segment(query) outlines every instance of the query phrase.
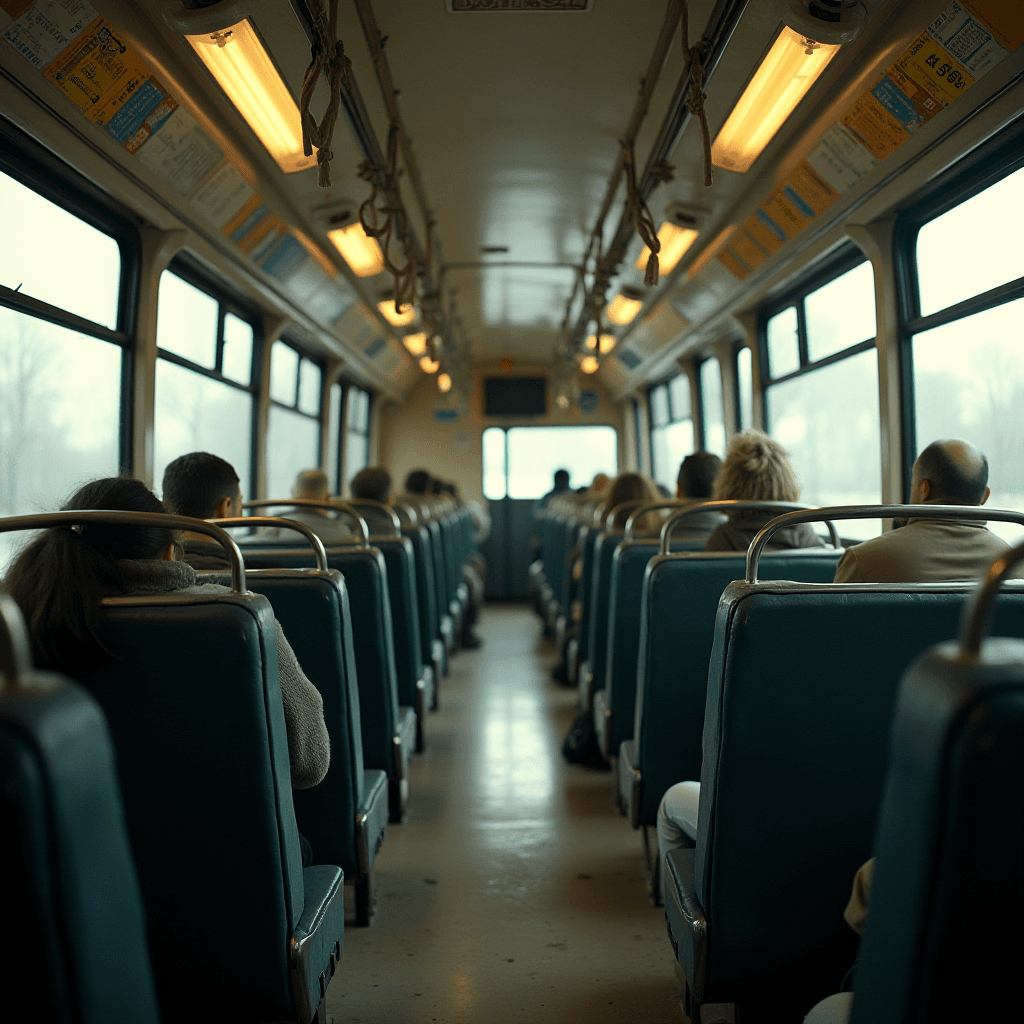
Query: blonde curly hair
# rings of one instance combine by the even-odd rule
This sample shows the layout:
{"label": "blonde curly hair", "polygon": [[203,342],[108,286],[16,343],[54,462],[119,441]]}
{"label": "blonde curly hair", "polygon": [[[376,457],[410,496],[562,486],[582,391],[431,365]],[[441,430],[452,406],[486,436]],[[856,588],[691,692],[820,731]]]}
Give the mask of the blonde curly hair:
{"label": "blonde curly hair", "polygon": [[721,500],[798,501],[800,488],[794,471],[788,459],[788,451],[761,430],[751,429],[735,437],[729,449],[715,484],[715,498]]}

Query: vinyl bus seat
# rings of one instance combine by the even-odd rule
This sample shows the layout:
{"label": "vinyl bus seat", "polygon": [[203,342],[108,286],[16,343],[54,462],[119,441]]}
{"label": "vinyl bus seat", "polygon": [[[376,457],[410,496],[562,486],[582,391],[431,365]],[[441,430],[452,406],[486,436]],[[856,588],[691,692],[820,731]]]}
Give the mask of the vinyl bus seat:
{"label": "vinyl bus seat", "polygon": [[96,521],[208,533],[224,546],[231,564],[232,592],[160,594],[104,598],[99,623],[101,640],[119,656],[79,680],[104,710],[112,738],[128,830],[144,902],[150,952],[162,1024],[206,1019],[270,1021],[325,1024],[325,991],[340,958],[344,932],[343,871],[336,865],[303,868],[292,795],[286,728],[277,667],[276,632],[271,604],[264,596],[244,592],[244,568],[238,548],[224,531],[210,523],[179,516],[101,511],[72,511],[0,520],[0,530],[35,529]]}
{"label": "vinyl bus seat", "polygon": [[[695,848],[672,851],[665,859],[665,905],[669,933],[694,1003],[733,1003],[738,1013],[758,1019],[780,1011],[779,998],[798,1008],[808,1008],[837,987],[857,952],[854,934],[841,917],[856,868],[869,858],[884,774],[893,706],[899,680],[912,659],[931,644],[954,634],[970,584],[818,584],[756,581],[759,544],[776,529],[818,517],[840,519],[916,514],[916,506],[879,506],[862,515],[834,509],[789,513],[772,520],[750,545],[746,581],[730,583],[718,606],[704,724],[700,804]],[[1024,585],[1003,591],[994,611],[997,631],[1024,635]],[[1024,519],[1020,514],[973,510],[976,517]],[[945,506],[929,506],[929,515],[939,515]]]}
{"label": "vinyl bus seat", "polygon": [[0,836],[0,876],[9,938],[0,966],[0,979],[8,1007],[30,1002],[32,1018],[63,1024],[158,1024],[159,1016],[147,944],[142,900],[127,835],[110,737],[100,707],[82,688],[52,673],[31,672],[28,640],[18,607],[8,596],[0,597]]}
{"label": "vinyl bus seat", "polygon": [[899,688],[874,849],[877,856],[867,930],[860,944],[851,1024],[884,1020],[943,1022],[963,1019],[966,1009],[979,1020],[1000,1020],[1019,999],[1019,971],[1024,949],[1021,931],[1014,926],[1024,912],[1020,870],[1024,859],[1024,644],[1018,638],[983,638],[991,605],[1002,580],[1024,554],[1021,545],[997,562],[966,608],[961,643],[944,643],[921,655],[909,668]]}

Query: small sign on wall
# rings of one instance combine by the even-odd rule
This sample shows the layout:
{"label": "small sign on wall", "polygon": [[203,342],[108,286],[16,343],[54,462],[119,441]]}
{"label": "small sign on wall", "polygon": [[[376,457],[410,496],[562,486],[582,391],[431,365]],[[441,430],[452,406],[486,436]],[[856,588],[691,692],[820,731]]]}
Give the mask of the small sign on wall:
{"label": "small sign on wall", "polygon": [[434,418],[436,422],[456,422],[459,418],[457,409],[448,408],[434,409]]}
{"label": "small sign on wall", "polygon": [[592,390],[582,390],[580,393],[580,409],[582,413],[587,414],[596,412],[598,405],[598,394]]}

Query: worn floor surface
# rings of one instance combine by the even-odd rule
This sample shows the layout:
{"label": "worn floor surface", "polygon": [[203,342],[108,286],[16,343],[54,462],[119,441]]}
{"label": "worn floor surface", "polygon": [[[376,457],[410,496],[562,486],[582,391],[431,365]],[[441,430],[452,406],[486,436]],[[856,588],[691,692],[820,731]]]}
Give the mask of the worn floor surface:
{"label": "worn floor surface", "polygon": [[612,808],[611,775],[566,764],[559,749],[571,720],[576,695],[549,680],[554,651],[541,638],[540,622],[527,606],[497,606],[486,608],[478,631],[486,642],[480,650],[458,654],[440,688],[441,709],[428,718],[427,751],[414,760],[408,821],[390,826],[377,864],[378,914],[370,929],[346,928],[343,962],[328,992],[328,1009],[337,1024],[504,1024],[508,1022],[546,1024],[678,1024],[682,1019],[675,1000],[674,962],[661,909],[653,909],[645,896],[641,839]]}

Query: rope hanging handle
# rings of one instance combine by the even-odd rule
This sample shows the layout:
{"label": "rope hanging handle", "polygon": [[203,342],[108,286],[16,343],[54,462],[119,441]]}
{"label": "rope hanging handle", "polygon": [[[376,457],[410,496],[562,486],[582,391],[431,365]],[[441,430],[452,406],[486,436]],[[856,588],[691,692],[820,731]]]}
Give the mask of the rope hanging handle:
{"label": "rope hanging handle", "polygon": [[[332,184],[330,165],[333,155],[331,147],[340,103],[340,92],[343,83],[350,87],[350,61],[345,52],[343,43],[337,36],[338,0],[330,0],[329,27],[325,30],[323,22],[323,8],[321,3],[318,17],[313,24],[313,41],[311,45],[311,61],[306,70],[300,95],[300,121],[303,139],[303,153],[310,157],[314,146],[317,150],[318,184],[319,188],[330,188]],[[330,98],[322,120],[318,125],[310,110],[313,94],[321,76],[325,71]]]}
{"label": "rope hanging handle", "polygon": [[645,270],[644,282],[645,286],[652,287],[658,284],[660,276],[659,255],[661,244],[658,238],[655,224],[648,208],[638,191],[636,181],[634,146],[632,140],[621,142],[624,149],[624,169],[626,178],[627,198],[627,205],[638,233],[650,252]]}
{"label": "rope hanging handle", "polygon": [[700,44],[691,48],[688,39],[688,0],[683,0],[683,10],[681,19],[682,31],[681,40],[684,60],[688,63],[690,75],[686,100],[687,108],[693,116],[698,118],[701,130],[704,155],[704,186],[713,185],[713,168],[711,150],[711,138],[705,110],[706,95],[704,88],[706,72],[703,63],[703,53]]}

